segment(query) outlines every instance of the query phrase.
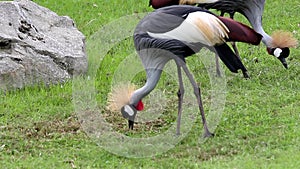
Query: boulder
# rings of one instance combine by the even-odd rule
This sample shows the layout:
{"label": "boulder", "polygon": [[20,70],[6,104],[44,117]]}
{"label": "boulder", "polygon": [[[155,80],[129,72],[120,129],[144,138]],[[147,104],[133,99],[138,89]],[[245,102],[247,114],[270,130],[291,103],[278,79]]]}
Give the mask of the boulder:
{"label": "boulder", "polygon": [[22,88],[25,86],[37,84],[53,84],[62,83],[74,76],[86,73],[87,69],[87,59],[85,49],[85,37],[76,27],[73,20],[66,16],[60,16],[46,8],[40,6],[32,1],[26,0],[18,0],[14,1],[8,1],[0,2],[0,85],[0,89],[5,90],[9,89]]}

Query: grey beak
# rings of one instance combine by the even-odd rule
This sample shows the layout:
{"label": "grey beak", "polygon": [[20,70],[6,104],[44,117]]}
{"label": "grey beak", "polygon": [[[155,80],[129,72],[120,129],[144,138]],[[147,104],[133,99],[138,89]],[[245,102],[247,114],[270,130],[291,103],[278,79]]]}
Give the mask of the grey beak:
{"label": "grey beak", "polygon": [[285,58],[284,57],[280,57],[278,58],[286,69],[288,69],[288,65]]}
{"label": "grey beak", "polygon": [[135,121],[128,120],[129,128],[129,129],[133,130],[134,122]]}

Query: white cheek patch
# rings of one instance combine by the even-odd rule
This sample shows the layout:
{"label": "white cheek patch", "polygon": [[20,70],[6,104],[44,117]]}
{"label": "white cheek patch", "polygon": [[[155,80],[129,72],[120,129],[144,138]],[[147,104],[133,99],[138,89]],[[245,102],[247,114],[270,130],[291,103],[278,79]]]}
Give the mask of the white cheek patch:
{"label": "white cheek patch", "polygon": [[278,58],[281,54],[282,52],[283,51],[279,48],[276,48],[274,51],[274,56]]}
{"label": "white cheek patch", "polygon": [[125,105],[124,108],[125,112],[127,112],[129,116],[133,116],[134,115],[134,111],[129,105]]}

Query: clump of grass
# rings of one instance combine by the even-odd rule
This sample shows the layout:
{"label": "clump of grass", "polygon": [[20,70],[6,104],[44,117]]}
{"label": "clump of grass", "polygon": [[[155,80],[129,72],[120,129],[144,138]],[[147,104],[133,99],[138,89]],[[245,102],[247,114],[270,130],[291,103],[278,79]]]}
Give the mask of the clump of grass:
{"label": "clump of grass", "polygon": [[[263,45],[256,47],[238,43],[239,50],[245,64],[249,71],[251,78],[247,80],[243,79],[241,75],[234,75],[226,70],[227,88],[227,95],[225,107],[221,120],[215,132],[216,136],[200,145],[199,140],[202,129],[202,125],[199,114],[196,122],[188,136],[172,149],[165,153],[151,158],[137,159],[131,159],[117,156],[105,151],[90,138],[85,135],[80,120],[77,119],[73,103],[72,80],[62,85],[27,87],[23,89],[0,94],[0,165],[9,168],[134,168],[142,167],[147,168],[284,168],[297,168],[299,164],[299,120],[300,100],[299,89],[300,55],[299,48],[291,49],[291,55],[287,60],[290,68],[286,71],[279,61],[266,53]],[[122,62],[125,57],[132,53],[133,45],[132,39],[127,39],[112,48],[101,63],[95,78],[96,99],[104,117],[119,133],[124,133],[131,137],[150,137],[163,132],[176,122],[176,111],[177,101],[176,94],[178,87],[176,81],[170,79],[168,75],[163,75],[157,89],[166,92],[169,101],[160,117],[151,122],[137,123],[134,131],[128,131],[127,122],[120,114],[107,112],[105,109],[107,98],[112,82],[115,66]],[[151,11],[147,1],[124,1],[68,0],[64,1],[46,0],[36,0],[37,3],[51,9],[61,15],[67,15],[74,19],[77,26],[84,34],[88,38],[106,24],[122,16]],[[283,5],[281,0],[266,1],[263,23],[265,30],[269,34],[275,30],[287,30],[294,33],[295,38],[300,39],[298,14],[299,2],[288,0]],[[201,82],[204,98],[209,98],[209,80],[206,70],[196,58],[188,58],[188,64],[198,82]],[[145,81],[145,74],[142,72],[131,80],[135,85],[142,86]],[[237,15],[236,19],[241,21],[246,22],[242,15]],[[209,99],[204,102],[207,113]],[[286,154],[294,154],[287,157]]]}

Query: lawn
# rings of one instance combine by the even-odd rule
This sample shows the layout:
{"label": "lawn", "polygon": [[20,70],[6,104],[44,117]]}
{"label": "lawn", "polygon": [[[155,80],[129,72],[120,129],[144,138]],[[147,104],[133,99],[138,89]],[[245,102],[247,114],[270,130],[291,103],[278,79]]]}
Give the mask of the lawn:
{"label": "lawn", "polygon": [[[254,46],[238,43],[238,48],[251,77],[247,80],[243,78],[241,73],[233,74],[223,67],[225,71],[222,77],[217,79],[209,73],[210,67],[207,67],[209,60],[214,61],[214,56],[209,59],[200,55],[188,58],[187,63],[202,89],[205,108],[208,118],[217,124],[212,125],[216,137],[202,140],[202,124],[198,112],[194,107],[193,97],[186,102],[183,121],[182,126],[183,135],[179,137],[173,136],[177,112],[177,81],[172,66],[164,73],[156,89],[145,101],[149,114],[141,112],[140,119],[152,119],[138,123],[133,131],[127,130],[127,121],[122,118],[120,113],[109,112],[106,108],[106,101],[112,85],[128,80],[140,87],[145,81],[145,73],[139,69],[140,63],[134,54],[134,49],[131,34],[138,20],[147,12],[153,11],[146,0],[141,1],[131,0],[124,1],[118,0],[67,0],[63,1],[49,0],[33,0],[37,3],[52,10],[60,15],[67,15],[74,19],[77,27],[86,36],[88,57],[90,67],[87,75],[83,77],[78,77],[63,84],[46,87],[38,85],[12,91],[0,93],[0,168],[187,168],[239,168],[243,169],[262,168],[280,169],[284,168],[295,169],[300,167],[300,54],[299,47],[291,50],[290,56],[287,60],[290,69],[284,69],[278,59],[267,54],[264,44]],[[280,29],[292,32],[296,38],[300,40],[300,19],[299,15],[300,2],[289,0],[284,1],[275,0],[266,2],[263,20],[264,30],[270,34],[274,31]],[[109,128],[114,129],[113,135],[98,133],[99,128]],[[212,106],[216,103],[218,113],[216,117],[213,116]],[[236,19],[244,23],[248,24],[244,17],[236,14]],[[118,145],[120,137],[126,140],[135,140],[131,143],[124,141]],[[105,117],[105,124],[99,117]],[[140,140],[144,138],[150,138],[144,142]],[[135,65],[134,69],[126,65]],[[220,92],[215,97],[213,92]]]}

